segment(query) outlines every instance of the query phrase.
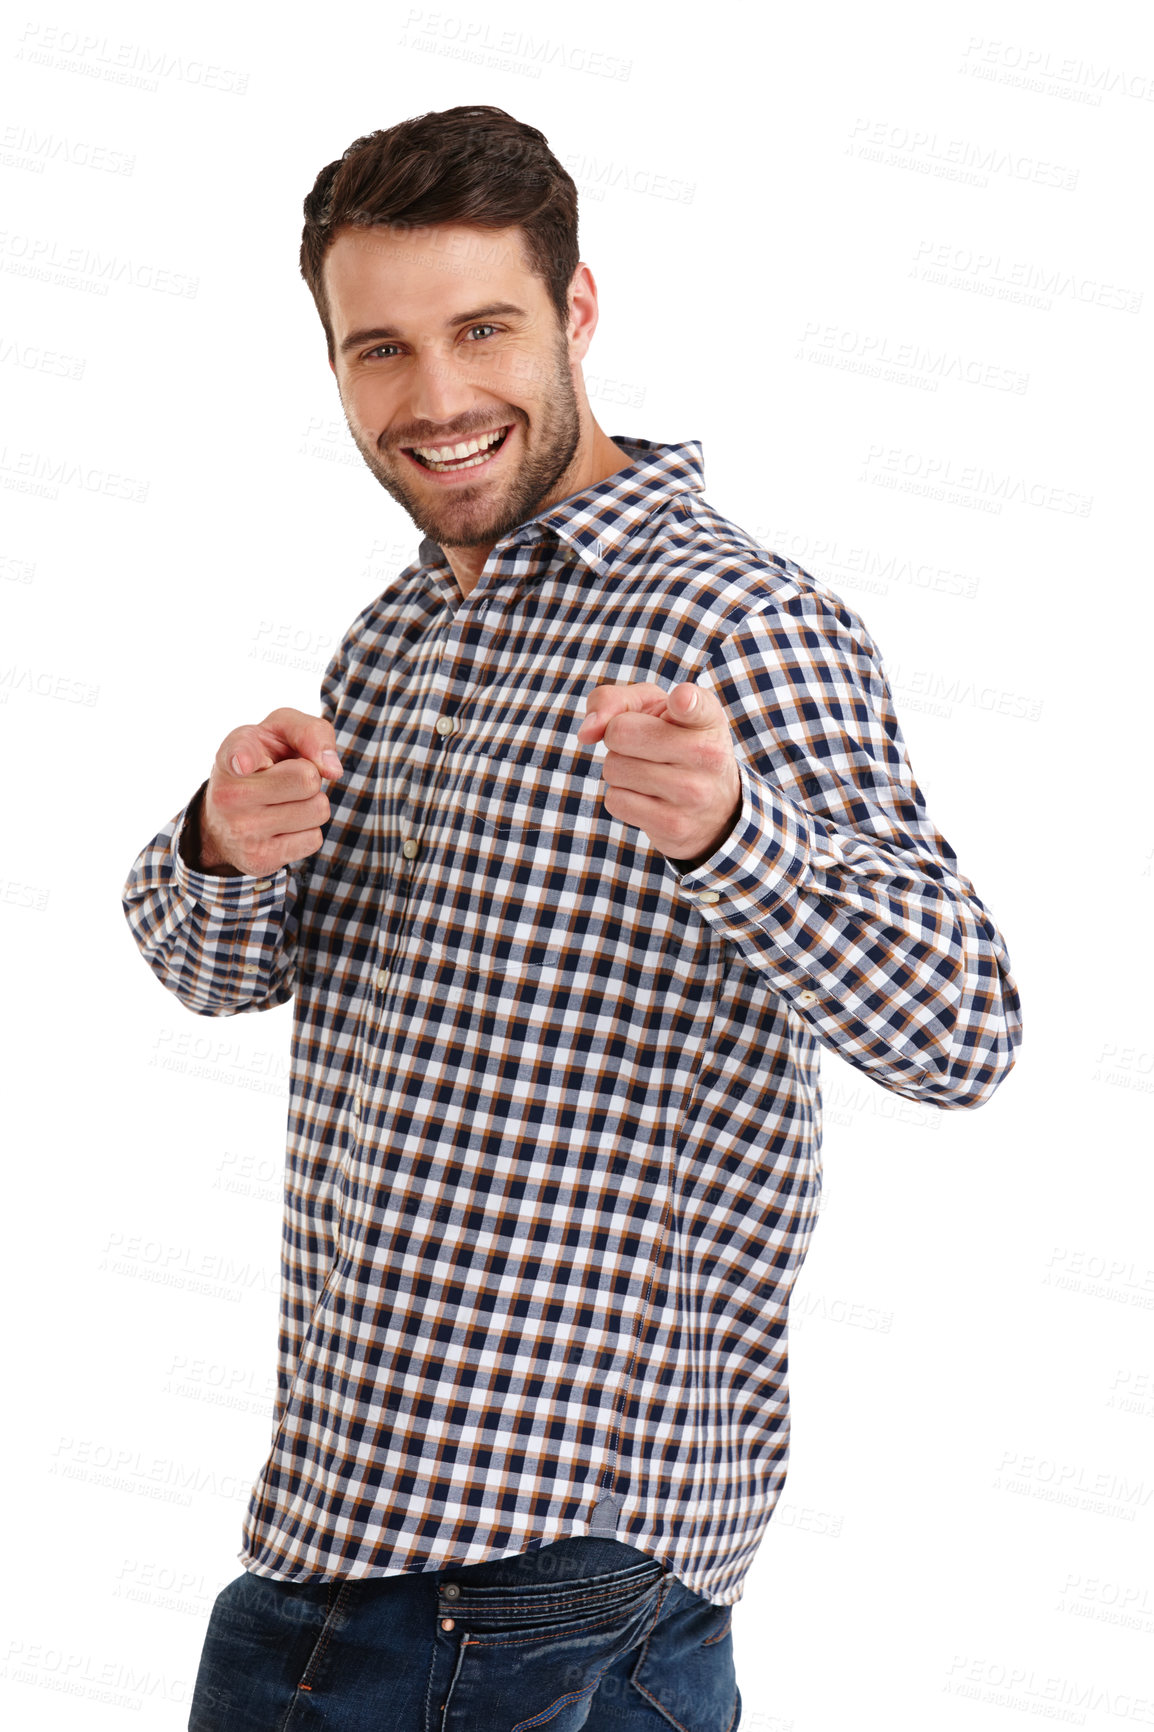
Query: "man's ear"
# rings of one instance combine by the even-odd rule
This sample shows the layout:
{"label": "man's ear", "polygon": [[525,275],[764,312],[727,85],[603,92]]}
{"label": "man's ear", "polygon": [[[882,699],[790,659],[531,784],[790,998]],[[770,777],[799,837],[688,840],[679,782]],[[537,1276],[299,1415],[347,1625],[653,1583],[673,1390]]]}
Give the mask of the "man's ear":
{"label": "man's ear", "polygon": [[330,368],[335,374],[335,364],[331,358],[330,358],[329,362]]}

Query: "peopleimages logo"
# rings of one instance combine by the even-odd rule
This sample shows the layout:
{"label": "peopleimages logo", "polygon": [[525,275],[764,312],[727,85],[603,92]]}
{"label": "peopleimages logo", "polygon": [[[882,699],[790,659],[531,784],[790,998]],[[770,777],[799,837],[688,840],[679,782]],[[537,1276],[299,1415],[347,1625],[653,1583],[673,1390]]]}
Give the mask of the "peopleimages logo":
{"label": "peopleimages logo", "polygon": [[1086,1711],[1099,1711],[1125,1721],[1146,1726],[1154,1725],[1154,1703],[1151,1699],[1085,1679],[1040,1671],[1036,1668],[966,1655],[957,1655],[948,1670],[942,1689],[966,1699],[1012,1710],[1048,1721],[1071,1725],[1086,1725]]}
{"label": "peopleimages logo", "polygon": [[831,586],[836,590],[847,588],[885,596],[893,582],[903,583],[920,590],[971,600],[978,594],[979,580],[977,574],[961,572],[926,560],[915,560],[861,545],[841,545],[836,539],[808,535],[786,529],[754,527],[749,533],[765,550],[793,561],[808,576],[829,572]]}
{"label": "peopleimages logo", "polygon": [[[107,1659],[60,1646],[55,1640],[29,1640],[17,1637],[10,1640],[0,1665],[0,1675],[7,1681],[88,1699],[109,1707],[141,1711],[147,1701],[153,1705],[163,1701],[185,1706],[190,1698],[188,1681],[138,1667],[135,1663]],[[30,1715],[23,1723],[47,1724]]]}
{"label": "peopleimages logo", "polygon": [[866,467],[859,479],[867,483],[920,493],[924,496],[1000,514],[1004,503],[1014,503],[1088,517],[1093,506],[1093,496],[1010,471],[990,470],[979,464],[956,463],[952,457],[874,444],[869,447],[864,459]]}
{"label": "peopleimages logo", "polygon": [[943,380],[1022,395],[1028,390],[1029,373],[954,350],[893,338],[887,334],[809,321],[796,341],[793,358],[935,392]]}
{"label": "peopleimages logo", "polygon": [[1099,65],[1076,56],[1062,56],[1046,48],[971,35],[958,71],[970,76],[1100,107],[1102,95],[1117,95],[1143,102],[1154,101],[1154,74],[1133,72],[1109,63]]}
{"label": "peopleimages logo", "polygon": [[1135,314],[1141,310],[1143,293],[1134,288],[1087,276],[1072,268],[1014,258],[955,243],[924,239],[916,247],[910,275],[927,284],[958,289],[1041,311],[1050,311],[1058,297],[1080,304]]}
{"label": "peopleimages logo", "polygon": [[219,1473],[198,1463],[147,1454],[129,1446],[118,1446],[99,1439],[78,1438],[62,1435],[49,1460],[48,1470],[51,1474],[188,1508],[194,1496],[247,1504],[252,1492],[252,1480],[229,1473]]}
{"label": "peopleimages logo", "polygon": [[40,452],[11,450],[6,446],[0,446],[0,487],[55,501],[59,496],[61,486],[73,487],[82,491],[136,503],[147,502],[150,483],[96,466]]}
{"label": "peopleimages logo", "polygon": [[11,693],[18,692],[93,707],[98,699],[100,687],[66,674],[13,663],[0,667],[0,700],[5,701]]}
{"label": "peopleimages logo", "polygon": [[534,36],[518,29],[496,28],[486,20],[438,9],[411,6],[403,21],[398,46],[425,49],[501,70],[517,71],[531,77],[539,77],[543,68],[550,67],[617,81],[626,81],[631,74],[632,62],[587,46],[562,42],[547,36]]}
{"label": "peopleimages logo", "polygon": [[674,202],[693,203],[697,184],[646,167],[588,156],[580,152],[571,152],[564,158],[563,165],[577,184],[583,196],[603,199],[606,191],[616,189]]}
{"label": "peopleimages logo", "polygon": [[9,365],[19,369],[78,382],[82,380],[86,364],[85,358],[63,353],[0,335],[0,364]]}
{"label": "peopleimages logo", "polygon": [[859,158],[980,187],[988,186],[991,175],[1063,190],[1076,190],[1080,170],[1040,159],[1031,154],[965,139],[940,136],[932,129],[859,117],[852,126],[847,153]]}
{"label": "peopleimages logo", "polygon": [[57,283],[61,286],[82,288],[87,292],[106,295],[110,284],[126,284],[135,288],[190,299],[198,294],[199,278],[158,266],[148,261],[102,253],[82,245],[75,246],[60,242],[55,237],[5,230],[0,232],[0,268],[9,273]]}
{"label": "peopleimages logo", "polygon": [[0,165],[42,174],[50,161],[100,172],[128,176],[134,173],[136,155],[81,137],[74,137],[17,122],[6,125],[0,133]]}
{"label": "peopleimages logo", "polygon": [[155,93],[164,79],[212,90],[225,94],[244,95],[247,89],[249,75],[194,56],[187,56],[99,34],[87,33],[59,25],[27,21],[15,57],[29,63]]}
{"label": "peopleimages logo", "polygon": [[918,709],[950,719],[955,704],[966,704],[973,708],[1011,719],[1039,721],[1044,701],[1040,696],[1022,693],[961,675],[928,668],[906,668],[900,663],[886,661],[885,670],[890,686],[901,709]]}

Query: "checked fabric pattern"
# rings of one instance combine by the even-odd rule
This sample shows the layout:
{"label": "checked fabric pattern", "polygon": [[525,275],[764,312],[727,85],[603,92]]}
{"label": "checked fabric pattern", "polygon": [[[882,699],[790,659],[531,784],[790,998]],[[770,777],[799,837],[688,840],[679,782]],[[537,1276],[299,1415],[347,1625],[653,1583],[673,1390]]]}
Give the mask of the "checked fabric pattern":
{"label": "checked fabric pattern", "polygon": [[[929,816],[911,771],[876,649],[854,612],[794,563],[768,552],[706,504],[700,444],[662,445],[615,435],[631,466],[541,513],[496,544],[477,587],[464,601],[435,543],[354,621],[324,676],[321,697],[343,764],[321,850],[265,879],[193,871],[179,850],[192,799],[139,855],[123,891],[130,929],[155,975],[191,1012],[224,1017],[295,1000],[286,1164],[278,1391],[269,1454],[252,1490],[239,1558],[254,1573],[286,1581],[395,1574],[475,1563],[591,1531],[613,1531],[716,1604],[736,1603],[787,1473],[787,1303],[814,1228],[821,1191],[819,1049],[825,1044],[898,1095],[948,1108],[980,1104],[1013,1065],[1019,1008],[1002,937]],[[738,825],[707,862],[685,872],[602,808],[598,749],[575,744],[586,693],[601,682],[689,680],[716,691],[735,731],[744,795]]]}

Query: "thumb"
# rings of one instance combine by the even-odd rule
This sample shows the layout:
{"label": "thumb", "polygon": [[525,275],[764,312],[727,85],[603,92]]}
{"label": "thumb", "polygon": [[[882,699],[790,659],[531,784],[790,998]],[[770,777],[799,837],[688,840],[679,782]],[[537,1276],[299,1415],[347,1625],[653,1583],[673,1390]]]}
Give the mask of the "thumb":
{"label": "thumb", "polygon": [[719,706],[716,699],[693,683],[684,682],[671,688],[666,697],[666,719],[684,727],[712,727],[718,720]]}

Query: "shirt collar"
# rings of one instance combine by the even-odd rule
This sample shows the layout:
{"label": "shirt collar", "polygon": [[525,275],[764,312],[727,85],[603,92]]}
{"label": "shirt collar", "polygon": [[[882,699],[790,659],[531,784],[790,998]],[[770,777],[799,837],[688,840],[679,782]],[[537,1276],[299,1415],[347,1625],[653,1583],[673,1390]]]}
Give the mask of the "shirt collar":
{"label": "shirt collar", "polygon": [[[495,552],[525,543],[538,543],[548,532],[555,535],[577,560],[599,576],[604,576],[632,533],[653,514],[655,506],[684,492],[704,491],[703,449],[699,441],[663,444],[634,436],[610,435],[611,440],[631,457],[630,465],[537,514],[495,544]],[[446,564],[442,549],[427,536],[421,543],[419,555],[422,564]]]}

